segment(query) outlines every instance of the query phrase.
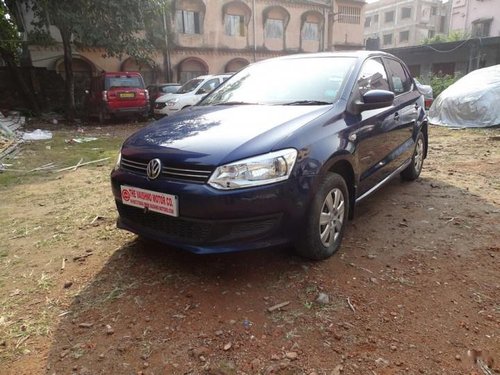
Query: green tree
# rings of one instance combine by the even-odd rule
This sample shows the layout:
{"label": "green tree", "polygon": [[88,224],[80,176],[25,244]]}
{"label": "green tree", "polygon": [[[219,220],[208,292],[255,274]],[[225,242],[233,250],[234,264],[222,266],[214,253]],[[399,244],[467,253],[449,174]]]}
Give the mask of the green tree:
{"label": "green tree", "polygon": [[458,31],[454,31],[446,35],[442,34],[438,34],[431,38],[425,38],[422,42],[424,45],[440,43],[451,42],[463,40],[467,39],[471,36],[466,32]]}
{"label": "green tree", "polygon": [[169,0],[30,0],[24,0],[33,10],[35,17],[34,25],[38,31],[44,31],[48,33],[48,26],[53,24],[58,30],[62,40],[64,55],[66,101],[66,116],[69,121],[73,120],[75,116],[74,80],[72,65],[72,57],[73,45],[80,46],[87,46],[103,48],[106,56],[119,56],[127,54],[140,60],[148,59],[153,49],[153,45],[143,36],[148,17],[153,14],[161,12]]}
{"label": "green tree", "polygon": [[30,108],[35,114],[38,114],[40,110],[32,90],[24,78],[21,72],[18,64],[19,52],[21,49],[22,43],[14,15],[15,4],[14,1],[8,1],[0,0],[0,56],[5,62],[12,76],[15,80],[23,97]]}

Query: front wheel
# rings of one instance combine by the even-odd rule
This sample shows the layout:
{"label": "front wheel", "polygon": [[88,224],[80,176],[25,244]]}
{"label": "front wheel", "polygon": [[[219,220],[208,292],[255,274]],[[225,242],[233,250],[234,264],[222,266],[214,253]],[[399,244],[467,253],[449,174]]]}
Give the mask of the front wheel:
{"label": "front wheel", "polygon": [[422,170],[425,152],[426,145],[425,144],[425,139],[422,132],[418,132],[417,138],[414,151],[410,165],[405,169],[401,172],[401,176],[404,180],[411,181],[416,180],[419,176]]}
{"label": "front wheel", "polygon": [[347,185],[343,177],[335,173],[328,173],[322,181],[310,208],[303,233],[296,248],[296,252],[303,257],[315,260],[321,260],[326,259],[333,255],[340,247],[348,216],[349,208],[349,198]]}

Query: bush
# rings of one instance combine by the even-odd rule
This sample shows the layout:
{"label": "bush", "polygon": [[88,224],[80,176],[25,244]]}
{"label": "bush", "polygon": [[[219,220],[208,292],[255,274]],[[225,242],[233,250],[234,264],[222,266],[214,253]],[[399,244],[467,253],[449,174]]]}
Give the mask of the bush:
{"label": "bush", "polygon": [[433,90],[433,95],[435,99],[436,97],[448,87],[458,80],[461,76],[459,75],[451,76],[453,75],[432,75],[430,80],[430,84]]}

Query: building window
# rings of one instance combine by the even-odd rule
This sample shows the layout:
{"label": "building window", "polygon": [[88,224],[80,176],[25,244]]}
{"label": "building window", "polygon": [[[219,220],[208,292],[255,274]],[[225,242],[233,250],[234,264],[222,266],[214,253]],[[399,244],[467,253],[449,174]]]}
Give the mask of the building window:
{"label": "building window", "polygon": [[365,28],[369,28],[371,25],[371,18],[372,17],[368,16],[365,18],[365,22],[364,26]]}
{"label": "building window", "polygon": [[386,23],[393,22],[394,20],[394,11],[388,11],[390,12],[385,12],[384,17],[384,22]]}
{"label": "building window", "polygon": [[200,27],[200,15],[198,12],[182,10],[178,10],[176,13],[176,28],[179,33],[190,34],[201,34]]}
{"label": "building window", "polygon": [[374,24],[378,24],[379,20],[379,15],[377,14],[373,16],[373,18]]}
{"label": "building window", "polygon": [[401,10],[401,19],[406,19],[411,18],[412,8],[408,7],[403,7]]}
{"label": "building window", "polygon": [[428,30],[428,38],[433,38],[435,35],[435,31],[433,30]]}
{"label": "building window", "polygon": [[240,15],[232,15],[226,14],[225,17],[225,34],[231,36],[244,36],[245,34],[245,29],[244,16]]}
{"label": "building window", "polygon": [[490,32],[492,20],[491,18],[489,19],[482,19],[474,21],[473,20],[472,27],[472,36],[475,37],[486,37],[490,36]]}
{"label": "building window", "polygon": [[399,34],[399,42],[403,43],[404,42],[408,42],[409,40],[409,31],[407,30],[405,31],[401,31]]}
{"label": "building window", "polygon": [[309,22],[305,22],[303,28],[302,32],[302,36],[303,40],[319,41],[319,27],[318,23]]}
{"label": "building window", "polygon": [[268,18],[266,21],[265,28],[265,32],[266,38],[282,38],[284,29],[283,20],[279,19],[272,19]]}
{"label": "building window", "polygon": [[436,6],[432,6],[431,9],[431,15],[433,16],[437,15],[437,8]]}
{"label": "building window", "polygon": [[346,6],[342,5],[338,7],[339,15],[339,23],[350,24],[360,24],[361,20],[361,8],[357,7],[349,6]]}
{"label": "building window", "polygon": [[388,45],[392,44],[392,40],[393,34],[387,34],[383,35],[383,43],[384,45]]}

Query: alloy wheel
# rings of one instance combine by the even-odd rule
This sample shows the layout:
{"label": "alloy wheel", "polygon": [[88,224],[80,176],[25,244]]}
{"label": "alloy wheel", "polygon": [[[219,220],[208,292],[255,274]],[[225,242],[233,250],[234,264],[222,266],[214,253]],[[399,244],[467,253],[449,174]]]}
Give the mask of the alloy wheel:
{"label": "alloy wheel", "polygon": [[327,195],[323,203],[320,215],[319,226],[319,231],[321,242],[325,247],[329,247],[332,243],[336,241],[340,234],[343,224],[344,219],[345,201],[344,195],[340,189],[334,187]]}

